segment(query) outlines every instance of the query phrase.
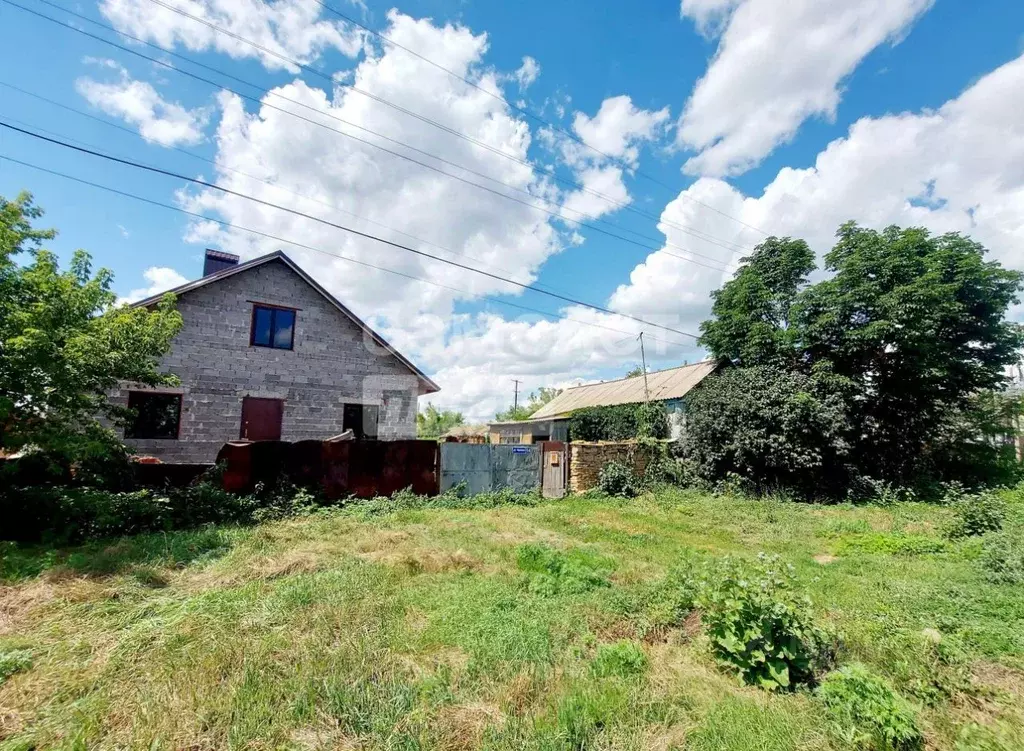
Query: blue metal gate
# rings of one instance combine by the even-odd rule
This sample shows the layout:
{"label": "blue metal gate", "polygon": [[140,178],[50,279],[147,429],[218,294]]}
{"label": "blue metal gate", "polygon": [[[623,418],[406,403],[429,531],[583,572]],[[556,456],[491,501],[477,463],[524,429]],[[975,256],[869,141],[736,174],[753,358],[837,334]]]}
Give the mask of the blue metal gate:
{"label": "blue metal gate", "polygon": [[442,443],[441,448],[441,492],[445,491],[461,483],[466,483],[466,494],[470,495],[510,488],[517,492],[527,492],[539,488],[541,480],[541,447],[537,445]]}

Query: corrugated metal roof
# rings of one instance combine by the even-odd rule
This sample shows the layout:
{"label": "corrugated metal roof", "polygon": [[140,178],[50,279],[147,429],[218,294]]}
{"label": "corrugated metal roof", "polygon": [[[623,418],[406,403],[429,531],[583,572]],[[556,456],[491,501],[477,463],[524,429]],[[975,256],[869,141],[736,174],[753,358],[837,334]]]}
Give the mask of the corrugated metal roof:
{"label": "corrugated metal roof", "polygon": [[[645,402],[644,377],[634,377],[575,387],[567,389],[531,416],[530,420],[563,415],[582,408]],[[717,368],[717,361],[708,360],[676,368],[648,373],[647,382],[651,402],[681,398]]]}

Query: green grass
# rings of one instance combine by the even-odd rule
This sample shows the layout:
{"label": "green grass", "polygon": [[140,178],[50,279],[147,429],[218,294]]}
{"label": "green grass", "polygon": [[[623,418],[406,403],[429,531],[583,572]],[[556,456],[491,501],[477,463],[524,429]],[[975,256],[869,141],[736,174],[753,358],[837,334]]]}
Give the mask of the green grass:
{"label": "green grass", "polygon": [[[943,540],[950,509],[911,503],[882,507],[818,506],[667,491],[630,500],[591,497],[485,508],[436,508],[424,503],[379,503],[255,526],[136,536],[66,549],[0,547],[0,703],[0,749],[676,749],[716,750],[847,749],[822,700],[812,691],[773,695],[741,684],[713,661],[697,614],[685,610],[673,570],[730,555],[777,554],[793,565],[821,621],[842,631],[841,664],[862,663],[887,680],[916,712],[929,749],[1024,749],[1024,584],[993,581],[981,563],[983,539]],[[1024,545],[1024,501],[1009,491],[1004,537]]]}

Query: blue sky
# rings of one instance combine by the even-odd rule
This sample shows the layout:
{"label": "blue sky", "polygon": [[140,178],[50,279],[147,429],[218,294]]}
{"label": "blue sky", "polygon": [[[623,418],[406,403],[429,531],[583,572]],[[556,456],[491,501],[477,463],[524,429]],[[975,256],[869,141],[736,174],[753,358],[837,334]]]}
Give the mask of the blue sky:
{"label": "blue sky", "polygon": [[[0,80],[117,125],[120,130],[0,85],[0,119],[232,188],[613,310],[617,315],[596,312],[376,244],[242,200],[88,157],[9,131],[0,132],[1,154],[324,250],[284,248],[433,376],[443,388],[434,400],[483,419],[507,401],[513,377],[529,388],[619,376],[640,358],[633,337],[643,329],[655,368],[701,357],[690,337],[708,311],[708,297],[764,233],[803,236],[823,255],[839,222],[850,218],[875,227],[894,222],[970,232],[1007,265],[1024,268],[1024,126],[1013,102],[1024,100],[1024,4],[1006,0],[849,0],[840,12],[827,0],[691,0],[598,8],[591,2],[515,3],[432,1],[358,5],[329,0],[331,6],[556,125],[555,130],[332,15],[312,0],[280,0],[274,5],[239,0],[109,0],[75,3],[13,0],[29,8],[254,96],[244,100],[2,2],[0,7]],[[115,273],[118,293],[137,296],[200,275],[202,248],[217,247],[251,257],[283,245],[219,227],[0,159],[0,196],[30,190],[61,234],[53,247],[63,254],[81,246]],[[412,147],[494,178],[460,175],[520,200],[510,201],[354,141],[339,129],[421,160]],[[330,75],[474,139],[474,144],[343,87],[332,91]],[[204,70],[66,13],[64,8],[218,70]],[[331,252],[428,280],[420,283],[338,259]],[[225,73],[276,92],[270,95],[222,78]],[[500,301],[543,310],[568,320],[529,314]],[[281,111],[305,102],[305,121]],[[216,29],[171,11],[161,3],[205,19]],[[616,238],[551,214],[596,224]],[[303,62],[323,75],[288,66],[282,59]],[[349,123],[390,137],[388,144]]]}

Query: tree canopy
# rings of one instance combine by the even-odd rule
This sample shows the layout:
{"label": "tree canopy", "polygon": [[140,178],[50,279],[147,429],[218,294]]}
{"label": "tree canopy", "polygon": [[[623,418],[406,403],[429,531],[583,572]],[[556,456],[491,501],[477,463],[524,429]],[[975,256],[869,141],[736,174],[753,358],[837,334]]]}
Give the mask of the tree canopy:
{"label": "tree canopy", "polygon": [[814,254],[803,240],[769,237],[755,248],[752,254],[744,259],[734,278],[713,293],[712,318],[702,323],[700,343],[718,357],[727,359],[739,365],[780,365],[791,363],[798,354],[795,348],[800,331],[791,320],[793,306],[810,273],[815,269]]}
{"label": "tree canopy", "polygon": [[464,418],[460,412],[449,410],[438,410],[432,403],[428,403],[425,409],[416,415],[417,435],[421,438],[436,438],[442,436],[454,427],[464,425]]}
{"label": "tree canopy", "polygon": [[127,413],[110,405],[106,394],[122,380],[149,385],[167,384],[174,379],[157,371],[159,361],[182,324],[171,296],[166,297],[153,311],[116,304],[112,273],[105,268],[92,273],[90,256],[83,250],[74,252],[68,269],[61,272],[56,255],[41,246],[56,235],[55,231],[35,229],[32,223],[43,214],[26,192],[11,202],[0,196],[0,447],[11,451],[27,444],[71,456],[110,436],[101,428],[100,416],[116,421],[126,418]]}
{"label": "tree canopy", "polygon": [[[849,222],[838,229],[836,246],[825,257],[825,278],[812,284],[807,280],[814,268],[813,254],[802,240],[770,238],[758,246],[732,279],[714,294],[713,317],[702,325],[702,342],[714,355],[742,368],[770,368],[803,376],[800,392],[841,399],[851,462],[865,474],[907,484],[934,465],[934,453],[940,437],[953,435],[952,423],[962,424],[981,392],[1002,387],[1006,367],[1016,362],[1024,340],[1020,326],[1006,319],[1007,310],[1017,301],[1024,275],[985,259],[986,248],[957,232],[936,236],[923,229],[890,227],[878,232]],[[796,388],[795,382],[781,376],[771,380]],[[726,384],[729,379],[716,379],[707,385]],[[767,412],[758,418],[766,423],[772,419]]]}
{"label": "tree canopy", "polygon": [[528,401],[525,405],[511,406],[495,414],[495,420],[501,422],[509,422],[527,419],[562,392],[561,389],[550,387],[542,387],[530,394]]}

